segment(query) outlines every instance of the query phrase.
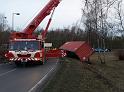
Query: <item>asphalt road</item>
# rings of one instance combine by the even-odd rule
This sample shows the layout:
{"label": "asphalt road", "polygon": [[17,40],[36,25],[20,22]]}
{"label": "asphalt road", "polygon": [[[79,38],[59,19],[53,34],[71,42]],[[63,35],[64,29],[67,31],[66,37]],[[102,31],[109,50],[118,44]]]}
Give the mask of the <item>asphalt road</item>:
{"label": "asphalt road", "polygon": [[43,78],[51,69],[57,65],[57,63],[58,59],[50,59],[43,65],[38,65],[27,67],[16,67],[16,65],[14,64],[0,64],[0,92],[28,92]]}

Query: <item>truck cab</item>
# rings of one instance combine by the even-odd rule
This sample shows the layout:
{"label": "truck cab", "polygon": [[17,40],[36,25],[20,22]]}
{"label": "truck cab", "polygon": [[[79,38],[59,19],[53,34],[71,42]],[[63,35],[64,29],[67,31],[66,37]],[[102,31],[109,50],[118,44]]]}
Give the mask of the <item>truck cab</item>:
{"label": "truck cab", "polygon": [[6,57],[8,57],[9,61],[12,62],[12,61],[16,63],[16,64],[19,63],[25,62],[40,63],[44,63],[43,59],[44,49],[44,44],[41,40],[31,39],[14,39],[16,40],[11,40],[9,46],[9,51],[7,55],[6,53]]}

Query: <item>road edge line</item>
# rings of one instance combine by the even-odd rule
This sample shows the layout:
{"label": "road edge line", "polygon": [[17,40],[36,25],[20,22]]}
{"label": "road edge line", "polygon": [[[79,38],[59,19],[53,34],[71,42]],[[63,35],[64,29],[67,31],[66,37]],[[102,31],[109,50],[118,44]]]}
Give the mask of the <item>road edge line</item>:
{"label": "road edge line", "polygon": [[[59,61],[58,63],[59,60],[59,58],[55,65],[50,71],[45,74],[39,82],[28,91],[29,92],[38,92],[36,91],[40,89],[40,92],[42,92],[45,87],[46,86],[48,81],[55,75],[55,72],[59,69],[57,69],[59,65]],[[46,85],[45,86],[45,84],[46,84]],[[41,87],[42,87],[42,88],[41,89]]]}
{"label": "road edge line", "polygon": [[4,73],[2,73],[1,72],[0,77],[5,75],[16,70],[16,69],[17,68],[13,69]]}

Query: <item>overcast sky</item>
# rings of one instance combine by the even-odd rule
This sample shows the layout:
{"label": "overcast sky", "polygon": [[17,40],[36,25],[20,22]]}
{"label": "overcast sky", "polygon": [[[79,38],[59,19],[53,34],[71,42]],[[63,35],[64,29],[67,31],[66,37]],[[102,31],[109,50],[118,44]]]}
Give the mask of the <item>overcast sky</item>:
{"label": "overcast sky", "polygon": [[[15,21],[14,19],[14,25],[15,29],[17,28],[21,28],[23,29],[32,19],[38,12],[39,11],[51,0],[0,0],[1,3],[0,8],[0,13],[4,14],[7,18],[8,23],[11,27],[12,23],[12,13],[17,12],[21,13],[20,14],[19,16],[15,15],[14,17]],[[56,11],[55,11],[51,26],[49,27],[52,28],[59,28],[66,27],[73,24],[79,20],[81,19],[81,14],[82,0],[62,0],[61,2],[56,9]],[[47,17],[41,24],[40,26],[44,28],[45,25],[48,20],[49,17]]]}

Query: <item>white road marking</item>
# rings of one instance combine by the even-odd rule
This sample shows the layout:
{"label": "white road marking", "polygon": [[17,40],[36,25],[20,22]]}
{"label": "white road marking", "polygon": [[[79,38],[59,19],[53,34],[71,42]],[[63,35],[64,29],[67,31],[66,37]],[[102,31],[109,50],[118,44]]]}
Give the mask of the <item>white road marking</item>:
{"label": "white road marking", "polygon": [[16,70],[16,69],[17,68],[13,69],[4,73],[2,73],[1,72],[0,77],[5,75]]}
{"label": "white road marking", "polygon": [[9,63],[1,63],[0,66],[5,65],[12,64],[12,62],[7,62]]}
{"label": "white road marking", "polygon": [[[51,69],[51,70],[47,72],[37,84],[28,91],[28,92],[32,92],[38,85],[42,83],[43,80],[44,82],[44,80],[51,71],[53,71],[56,65]],[[58,61],[58,59],[56,63],[57,65]]]}

